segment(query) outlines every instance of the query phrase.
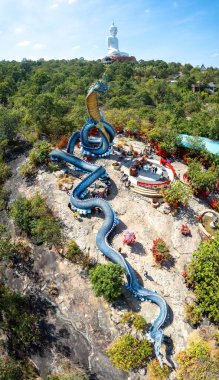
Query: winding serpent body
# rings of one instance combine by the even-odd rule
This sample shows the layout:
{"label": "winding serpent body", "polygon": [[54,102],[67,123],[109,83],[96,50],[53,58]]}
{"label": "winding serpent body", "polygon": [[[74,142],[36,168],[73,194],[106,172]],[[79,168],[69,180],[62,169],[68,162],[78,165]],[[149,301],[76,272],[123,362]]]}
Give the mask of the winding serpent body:
{"label": "winding serpent body", "polygon": [[[86,99],[88,112],[90,117],[86,122],[81,131],[75,132],[70,139],[67,148],[67,153],[58,149],[54,150],[50,155],[51,160],[61,160],[70,163],[76,168],[89,173],[87,177],[82,180],[73,190],[70,197],[70,201],[73,207],[81,213],[89,213],[93,208],[98,207],[103,211],[105,218],[103,223],[97,234],[96,243],[99,250],[114,263],[119,264],[124,268],[127,279],[127,287],[136,297],[142,301],[147,300],[159,305],[160,310],[159,314],[153,323],[148,334],[148,338],[154,343],[155,351],[156,356],[162,367],[162,360],[160,350],[163,338],[163,332],[161,328],[165,321],[167,316],[167,305],[164,299],[156,292],[145,288],[140,285],[134,270],[126,259],[122,255],[109,245],[107,238],[111,232],[118,223],[116,216],[111,206],[107,201],[98,198],[82,199],[87,190],[87,188],[99,178],[103,179],[107,177],[107,173],[103,167],[89,163],[75,156],[74,155],[74,147],[80,139],[83,151],[98,157],[104,156],[110,153],[110,147],[116,134],[114,129],[110,124],[105,121],[98,108],[97,93],[105,93],[108,87],[104,82],[98,81],[89,89]],[[100,135],[100,139],[89,139],[89,131],[93,128],[98,128]]]}

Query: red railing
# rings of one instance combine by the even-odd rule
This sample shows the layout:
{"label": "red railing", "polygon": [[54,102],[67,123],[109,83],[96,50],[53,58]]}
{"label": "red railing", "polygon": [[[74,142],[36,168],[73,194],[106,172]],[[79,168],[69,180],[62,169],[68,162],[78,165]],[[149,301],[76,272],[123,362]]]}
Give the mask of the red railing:
{"label": "red railing", "polygon": [[168,168],[172,171],[174,178],[176,175],[176,173],[174,168],[170,163],[165,160],[166,159],[161,158],[160,160],[160,164],[162,164],[164,166],[170,167]]}
{"label": "red railing", "polygon": [[157,188],[161,187],[160,188],[166,185],[169,185],[171,181],[169,180],[166,181],[161,183],[157,183],[151,184],[145,182],[137,181],[137,186],[151,188]]}

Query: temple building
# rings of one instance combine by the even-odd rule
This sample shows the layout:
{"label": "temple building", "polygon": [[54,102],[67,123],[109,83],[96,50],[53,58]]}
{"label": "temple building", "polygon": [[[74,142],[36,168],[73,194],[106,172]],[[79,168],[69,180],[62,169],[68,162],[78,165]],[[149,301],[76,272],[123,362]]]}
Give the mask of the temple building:
{"label": "temple building", "polygon": [[122,61],[120,62],[129,61],[136,61],[136,58],[133,56],[129,56],[129,54],[125,52],[121,52],[119,49],[119,42],[117,36],[118,29],[117,28],[113,21],[113,23],[110,28],[110,35],[107,39],[108,46],[107,55],[107,56],[102,59],[102,62],[108,64],[110,64],[114,62],[115,61]]}

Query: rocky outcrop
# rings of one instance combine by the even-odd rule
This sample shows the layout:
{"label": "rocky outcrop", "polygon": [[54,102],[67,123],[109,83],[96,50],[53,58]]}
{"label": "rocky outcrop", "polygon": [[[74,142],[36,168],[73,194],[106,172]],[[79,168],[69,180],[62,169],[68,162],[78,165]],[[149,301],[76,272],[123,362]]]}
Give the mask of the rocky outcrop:
{"label": "rocky outcrop", "polygon": [[[195,214],[190,209],[199,211],[201,207],[196,200],[192,199],[190,208],[175,215],[163,215],[142,197],[134,194],[124,187],[120,180],[120,173],[112,169],[112,161],[100,159],[97,164],[104,165],[112,180],[111,192],[108,199],[121,220],[111,237],[112,244],[117,249],[122,247],[122,253],[128,256],[130,263],[141,276],[141,280],[147,288],[154,290],[164,296],[170,307],[167,325],[164,331],[169,361],[174,352],[186,346],[187,339],[192,329],[184,320],[184,305],[190,293],[183,282],[181,274],[185,265],[191,258],[192,253],[198,246],[200,238],[195,220]],[[79,363],[96,375],[98,379],[128,379],[128,375],[115,369],[104,355],[104,351],[108,344],[121,332],[119,328],[119,314],[117,310],[112,314],[112,310],[101,300],[94,297],[88,281],[76,266],[71,264],[54,252],[35,247],[34,252],[34,269],[42,280],[39,291],[44,295],[51,298],[49,291],[51,284],[55,284],[58,290],[57,297],[52,300],[58,307],[56,314],[51,317],[51,323],[59,329],[65,329],[69,332],[63,340],[63,345],[68,347],[69,356],[73,362]],[[17,166],[21,163],[20,159],[13,163],[14,173],[7,185],[12,189],[11,199],[15,199],[18,193],[28,196],[33,195],[37,190],[46,197],[49,206],[60,221],[66,240],[75,240],[81,249],[100,262],[105,262],[104,258],[96,248],[96,234],[103,221],[101,213],[75,219],[71,211],[67,206],[69,199],[67,192],[59,190],[57,184],[57,176],[44,170],[40,170],[35,180],[30,186],[23,180],[16,175]],[[150,250],[153,238],[162,237],[167,245],[173,258],[172,264],[162,269],[158,268],[155,264]],[[140,304],[129,292],[125,291],[127,305],[142,314],[149,324],[154,318],[158,311],[156,305],[146,302]],[[39,357],[35,358],[39,366],[49,368],[55,365],[56,357],[60,353],[55,349],[51,349],[46,357],[45,362]],[[131,247],[122,245],[123,233],[127,228],[131,229],[135,232],[137,239],[136,243]],[[22,290],[35,285],[27,276],[16,280],[10,279],[11,286]],[[188,223],[192,234],[192,238],[181,235],[179,226],[183,223]],[[131,374],[131,379],[140,378],[141,374]],[[146,269],[148,273],[147,279],[142,275]],[[75,177],[74,186],[81,180]],[[72,173],[78,176],[78,172]]]}

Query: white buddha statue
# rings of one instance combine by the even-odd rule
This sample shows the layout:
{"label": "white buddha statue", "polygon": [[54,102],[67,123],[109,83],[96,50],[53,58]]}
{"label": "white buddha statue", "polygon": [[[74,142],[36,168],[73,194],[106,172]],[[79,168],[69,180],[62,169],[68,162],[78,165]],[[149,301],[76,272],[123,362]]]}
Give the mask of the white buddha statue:
{"label": "white buddha statue", "polygon": [[114,24],[114,21],[110,28],[110,35],[108,38],[108,52],[107,56],[111,57],[114,56],[128,56],[130,55],[124,52],[121,52],[119,51],[118,38],[116,37],[118,29],[117,28]]}

